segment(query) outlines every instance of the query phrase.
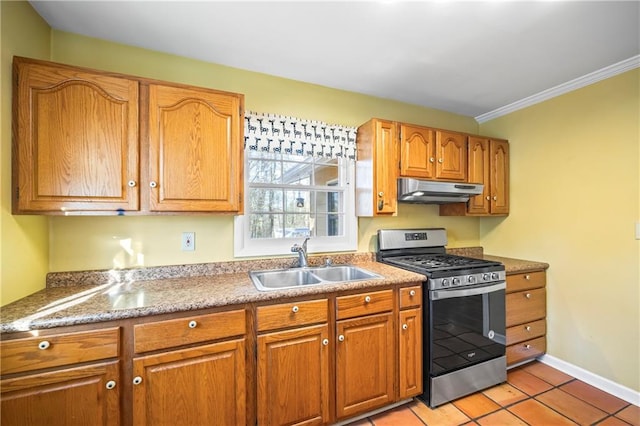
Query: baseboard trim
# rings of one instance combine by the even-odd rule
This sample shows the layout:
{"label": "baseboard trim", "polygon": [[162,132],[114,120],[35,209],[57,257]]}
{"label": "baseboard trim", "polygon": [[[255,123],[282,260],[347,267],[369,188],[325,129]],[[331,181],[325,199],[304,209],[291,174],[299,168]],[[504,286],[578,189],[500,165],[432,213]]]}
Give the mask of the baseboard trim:
{"label": "baseboard trim", "polygon": [[640,393],[632,389],[590,372],[582,368],[569,363],[553,356],[546,354],[536,359],[541,362],[557,369],[597,388],[626,401],[640,407]]}

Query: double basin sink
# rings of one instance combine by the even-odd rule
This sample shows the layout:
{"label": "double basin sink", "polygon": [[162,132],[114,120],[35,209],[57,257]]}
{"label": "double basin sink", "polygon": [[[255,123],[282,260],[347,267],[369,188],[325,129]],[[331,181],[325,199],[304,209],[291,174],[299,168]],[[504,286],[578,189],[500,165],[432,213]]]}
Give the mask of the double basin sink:
{"label": "double basin sink", "polygon": [[339,282],[348,282],[382,278],[384,277],[359,267],[348,265],[337,265],[335,266],[311,267],[275,270],[253,271],[249,273],[251,279],[258,290],[266,291],[273,290],[293,288],[304,286],[329,284],[333,284]]}

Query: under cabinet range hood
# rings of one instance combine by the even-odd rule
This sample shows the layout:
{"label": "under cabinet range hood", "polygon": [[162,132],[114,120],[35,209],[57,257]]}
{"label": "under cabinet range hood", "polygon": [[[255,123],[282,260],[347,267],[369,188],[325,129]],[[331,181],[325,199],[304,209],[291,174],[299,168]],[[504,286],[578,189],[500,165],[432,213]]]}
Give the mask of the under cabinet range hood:
{"label": "under cabinet range hood", "polygon": [[484,184],[429,181],[410,178],[398,178],[398,201],[406,203],[433,204],[444,204],[451,203],[466,202],[473,196],[482,194]]}

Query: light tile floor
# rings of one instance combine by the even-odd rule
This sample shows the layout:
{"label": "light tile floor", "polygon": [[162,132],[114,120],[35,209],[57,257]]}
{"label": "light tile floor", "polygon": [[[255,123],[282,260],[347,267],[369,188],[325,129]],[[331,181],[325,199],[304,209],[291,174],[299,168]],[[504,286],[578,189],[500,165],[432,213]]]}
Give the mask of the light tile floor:
{"label": "light tile floor", "polygon": [[508,371],[507,383],[487,389],[433,409],[416,399],[409,403],[391,410],[350,424],[350,426],[444,426],[470,425],[493,426],[525,425],[538,426],[573,425],[624,426],[640,426],[640,408],[583,382],[542,363],[535,361]]}

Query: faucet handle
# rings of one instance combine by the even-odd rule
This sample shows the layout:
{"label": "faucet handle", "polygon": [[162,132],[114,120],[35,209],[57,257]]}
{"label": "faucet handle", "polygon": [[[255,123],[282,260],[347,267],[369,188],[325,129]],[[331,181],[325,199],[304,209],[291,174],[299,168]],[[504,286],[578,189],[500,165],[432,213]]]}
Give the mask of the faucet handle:
{"label": "faucet handle", "polygon": [[310,238],[308,237],[307,236],[302,244],[302,247],[305,252],[307,251],[307,243]]}

